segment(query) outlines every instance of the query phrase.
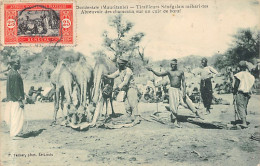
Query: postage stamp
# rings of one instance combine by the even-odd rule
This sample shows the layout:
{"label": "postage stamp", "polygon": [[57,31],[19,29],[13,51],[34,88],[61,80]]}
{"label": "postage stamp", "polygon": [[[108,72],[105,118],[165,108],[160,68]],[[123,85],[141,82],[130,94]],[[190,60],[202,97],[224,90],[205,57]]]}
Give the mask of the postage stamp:
{"label": "postage stamp", "polygon": [[4,45],[8,46],[17,45],[48,44],[73,45],[75,40],[74,31],[75,30],[74,25],[73,3],[15,3],[13,4],[4,4],[4,41]]}

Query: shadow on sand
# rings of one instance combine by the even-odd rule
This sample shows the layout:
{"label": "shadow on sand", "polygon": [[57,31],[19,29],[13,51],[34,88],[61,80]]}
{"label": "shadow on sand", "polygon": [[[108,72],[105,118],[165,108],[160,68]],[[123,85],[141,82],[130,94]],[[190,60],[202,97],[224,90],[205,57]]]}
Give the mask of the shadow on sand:
{"label": "shadow on sand", "polygon": [[179,121],[182,122],[190,122],[188,123],[194,124],[202,128],[209,129],[222,129],[226,128],[226,124],[220,122],[214,121],[210,122],[200,118],[192,116],[185,116],[179,115]]}
{"label": "shadow on sand", "polygon": [[18,137],[24,138],[35,137],[39,135],[44,131],[42,130],[47,130],[45,129],[41,129],[36,131],[31,131],[27,133],[21,135]]}
{"label": "shadow on sand", "polygon": [[[235,121],[231,121],[231,124],[235,125],[240,124],[242,124],[242,120],[237,120]],[[249,123],[251,122],[247,122],[247,125],[251,124]]]}
{"label": "shadow on sand", "polygon": [[220,122],[219,124],[211,123],[204,123],[192,121],[190,121],[188,122],[199,126],[202,128],[207,129],[222,129],[226,127],[222,124]]}

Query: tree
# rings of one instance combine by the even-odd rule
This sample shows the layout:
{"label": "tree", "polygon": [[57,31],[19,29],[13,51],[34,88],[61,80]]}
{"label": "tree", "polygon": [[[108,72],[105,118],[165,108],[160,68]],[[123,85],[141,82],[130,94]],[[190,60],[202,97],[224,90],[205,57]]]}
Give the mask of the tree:
{"label": "tree", "polygon": [[19,57],[18,52],[18,48],[16,47],[4,47],[3,50],[0,51],[0,58],[1,62],[5,64],[6,66],[10,58],[12,58]]}
{"label": "tree", "polygon": [[220,69],[224,68],[228,66],[237,66],[238,62],[242,60],[248,61],[254,63],[254,59],[259,58],[259,32],[251,30],[252,29],[242,29],[237,32],[233,37],[233,42],[230,47],[224,54],[220,55],[214,55],[216,56],[216,60],[214,64],[214,66]]}
{"label": "tree", "polygon": [[92,53],[92,55],[96,58],[94,59],[98,59],[100,57],[106,57],[106,55],[103,50],[99,50]]}
{"label": "tree", "polygon": [[103,44],[108,51],[112,51],[114,55],[115,56],[114,61],[123,55],[126,55],[130,57],[140,55],[134,50],[139,49],[139,44],[143,37],[144,37],[144,33],[141,32],[133,34],[134,35],[130,36],[129,33],[132,29],[134,25],[132,22],[126,21],[123,20],[122,15],[116,15],[118,16],[111,17],[108,22],[111,27],[114,28],[116,32],[116,36],[112,37],[108,35],[110,35],[108,31],[104,31],[103,35],[104,39],[104,40]]}
{"label": "tree", "polygon": [[63,50],[63,47],[45,47],[43,48],[41,53],[44,58],[45,56],[45,59],[48,59],[49,63],[50,61],[52,65],[55,66],[57,65],[58,61],[60,58],[61,54],[61,50]]}
{"label": "tree", "polygon": [[231,51],[231,57],[238,61],[241,60],[253,61],[252,60],[253,58],[257,58],[259,55],[259,33],[251,31],[253,30],[248,29],[245,29],[238,31],[238,33],[234,35],[234,45],[233,49],[229,50]]}
{"label": "tree", "polygon": [[45,56],[45,59],[48,59],[49,63],[50,61],[53,66],[56,66],[59,61],[59,60],[63,60],[63,61],[68,63],[69,64],[73,63],[78,61],[83,54],[75,52],[73,49],[67,50],[65,50],[65,47],[44,47],[41,53],[44,58]]}

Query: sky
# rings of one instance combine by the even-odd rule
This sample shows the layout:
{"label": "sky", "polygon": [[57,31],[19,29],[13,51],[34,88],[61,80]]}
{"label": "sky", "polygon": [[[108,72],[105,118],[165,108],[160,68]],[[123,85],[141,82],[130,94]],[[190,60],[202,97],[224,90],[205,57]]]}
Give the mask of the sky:
{"label": "sky", "polygon": [[[108,5],[110,6],[117,5],[126,5],[130,6],[143,5],[188,5],[192,4],[197,5],[207,5],[208,8],[191,9],[183,8],[180,13],[172,14],[123,14],[123,19],[135,24],[129,35],[142,31],[145,35],[139,46],[145,47],[144,55],[154,60],[161,60],[166,59],[179,58],[191,55],[197,55],[206,57],[210,57],[217,53],[223,53],[229,48],[232,43],[233,36],[240,28],[250,28],[256,31],[260,29],[260,11],[259,0],[166,0],[162,1],[158,0],[147,0],[143,1],[137,0],[123,0],[107,0],[105,1],[91,0],[86,1],[82,0],[78,0],[76,6],[85,7]],[[108,34],[113,37],[115,31],[108,24],[109,17],[116,16],[112,14],[81,14],[82,10],[78,8],[75,12],[76,24],[75,21],[76,47],[68,47],[65,49],[73,49],[81,53],[86,56],[92,56],[93,52],[104,49],[102,45],[103,41],[102,33],[106,30],[110,33]],[[40,52],[43,47],[30,47],[29,50],[33,52]],[[111,56],[112,52],[106,51],[107,56]]]}
{"label": "sky", "polygon": [[[78,1],[77,6],[97,6],[105,4],[110,5],[127,5],[145,4],[150,5],[177,4],[181,5],[196,4],[204,4],[208,5],[208,8],[192,9],[181,9],[181,12],[174,15],[170,14],[123,14],[124,19],[134,23],[134,27],[131,33],[144,32],[145,36],[140,44],[141,46],[145,47],[145,56],[150,57],[154,60],[170,59],[175,58],[179,58],[190,55],[196,55],[208,57],[218,53],[224,53],[228,48],[232,41],[232,35],[242,28],[250,28],[255,30],[259,29],[259,22],[260,18],[259,7],[259,1],[255,0],[231,0],[227,1],[221,0],[187,0],[147,1],[129,1],[128,3],[114,0],[108,1],[86,1]],[[102,45],[103,40],[102,36],[103,30],[114,31],[108,25],[108,18],[115,15],[101,14],[80,14],[81,10],[76,10],[77,23],[76,27],[77,43],[75,50],[89,56],[94,52],[100,49],[105,49]]]}

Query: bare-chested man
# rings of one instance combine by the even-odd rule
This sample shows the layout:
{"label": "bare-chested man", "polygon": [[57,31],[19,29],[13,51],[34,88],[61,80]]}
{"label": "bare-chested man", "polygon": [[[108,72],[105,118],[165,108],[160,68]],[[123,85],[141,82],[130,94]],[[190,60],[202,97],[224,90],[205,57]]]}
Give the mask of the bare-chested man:
{"label": "bare-chested man", "polygon": [[[151,71],[157,76],[163,77],[164,76],[168,76],[169,80],[170,80],[169,97],[169,101],[170,109],[172,112],[171,118],[174,120],[174,125],[175,123],[176,127],[180,127],[178,123],[178,107],[182,100],[186,103],[189,109],[198,116],[199,116],[197,111],[192,102],[186,94],[186,86],[185,81],[184,72],[180,70],[178,70],[177,65],[177,59],[173,59],[172,61],[171,59],[171,69],[170,71],[162,72],[162,73],[154,71],[152,68],[148,67],[147,66],[147,70]],[[175,115],[175,119],[174,117]]]}

